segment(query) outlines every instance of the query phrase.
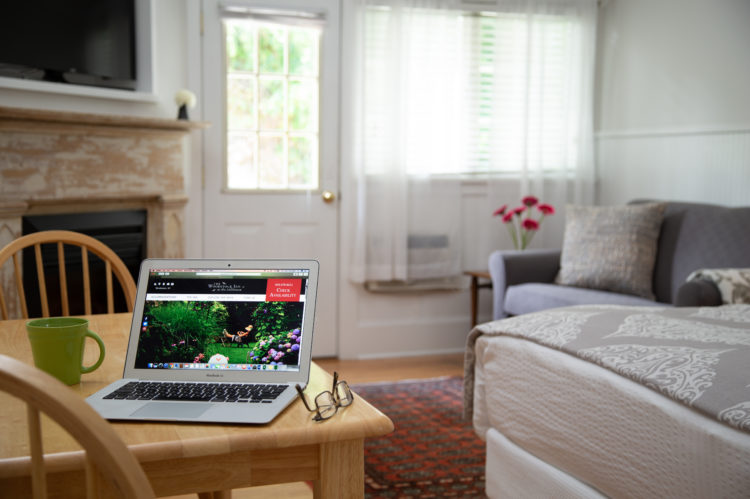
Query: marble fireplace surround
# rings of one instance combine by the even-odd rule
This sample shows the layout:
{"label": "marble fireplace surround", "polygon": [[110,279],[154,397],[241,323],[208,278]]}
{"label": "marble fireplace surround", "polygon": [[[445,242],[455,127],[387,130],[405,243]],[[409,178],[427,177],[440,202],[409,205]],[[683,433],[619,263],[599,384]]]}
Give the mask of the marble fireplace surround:
{"label": "marble fireplace surround", "polygon": [[[36,110],[0,107],[0,247],[20,236],[22,216],[29,215],[76,213],[136,209],[147,211],[147,256],[154,258],[179,258],[184,256],[184,214],[187,201],[186,180],[189,164],[189,132],[206,124],[187,121]],[[0,281],[5,288],[8,277],[0,270]]]}

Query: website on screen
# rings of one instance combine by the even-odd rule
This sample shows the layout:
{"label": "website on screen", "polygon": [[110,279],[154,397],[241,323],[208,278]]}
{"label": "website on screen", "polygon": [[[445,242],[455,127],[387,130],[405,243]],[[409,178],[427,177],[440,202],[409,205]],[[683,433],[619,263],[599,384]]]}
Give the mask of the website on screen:
{"label": "website on screen", "polygon": [[287,371],[299,369],[299,353],[305,337],[303,329],[306,293],[309,273],[307,269],[211,270],[184,270],[156,269],[149,273],[144,309],[141,320],[135,367],[143,369],[220,369],[243,370],[280,370]]}

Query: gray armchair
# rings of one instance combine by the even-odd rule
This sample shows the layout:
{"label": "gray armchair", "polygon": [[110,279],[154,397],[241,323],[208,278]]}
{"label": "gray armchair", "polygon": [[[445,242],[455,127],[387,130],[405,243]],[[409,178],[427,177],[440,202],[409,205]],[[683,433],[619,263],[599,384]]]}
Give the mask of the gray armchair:
{"label": "gray armchair", "polygon": [[714,205],[668,201],[661,227],[653,275],[653,290],[657,301],[640,297],[613,292],[559,285],[554,282],[560,267],[561,250],[496,251],[490,255],[489,266],[493,287],[493,318],[498,319],[511,315],[519,315],[555,307],[585,304],[611,304],[649,306],[669,304],[679,306],[720,305],[722,299],[713,282],[702,280],[686,282],[688,275],[695,270],[706,268],[750,267],[750,207],[731,208]]}

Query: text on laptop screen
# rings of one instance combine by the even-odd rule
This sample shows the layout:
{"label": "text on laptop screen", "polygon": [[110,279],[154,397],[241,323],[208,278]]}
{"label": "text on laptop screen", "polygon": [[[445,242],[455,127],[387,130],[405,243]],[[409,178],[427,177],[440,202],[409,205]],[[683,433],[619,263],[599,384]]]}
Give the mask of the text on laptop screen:
{"label": "text on laptop screen", "polygon": [[306,293],[309,271],[305,269],[211,270],[187,270],[154,269],[149,273],[146,296],[136,354],[135,367],[142,369],[221,369],[244,370],[299,370],[299,350],[306,338],[303,329]]}

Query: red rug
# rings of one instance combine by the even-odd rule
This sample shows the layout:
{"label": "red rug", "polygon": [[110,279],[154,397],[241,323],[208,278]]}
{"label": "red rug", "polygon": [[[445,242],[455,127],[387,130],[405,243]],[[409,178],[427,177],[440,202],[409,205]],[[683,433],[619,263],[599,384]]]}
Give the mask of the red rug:
{"label": "red rug", "polygon": [[367,498],[484,497],[484,480],[485,444],[475,434],[470,423],[462,419],[462,380],[459,376],[434,379],[407,381],[397,383],[352,385],[353,390],[389,416],[395,425],[395,431],[384,437],[365,440],[365,490]]}

